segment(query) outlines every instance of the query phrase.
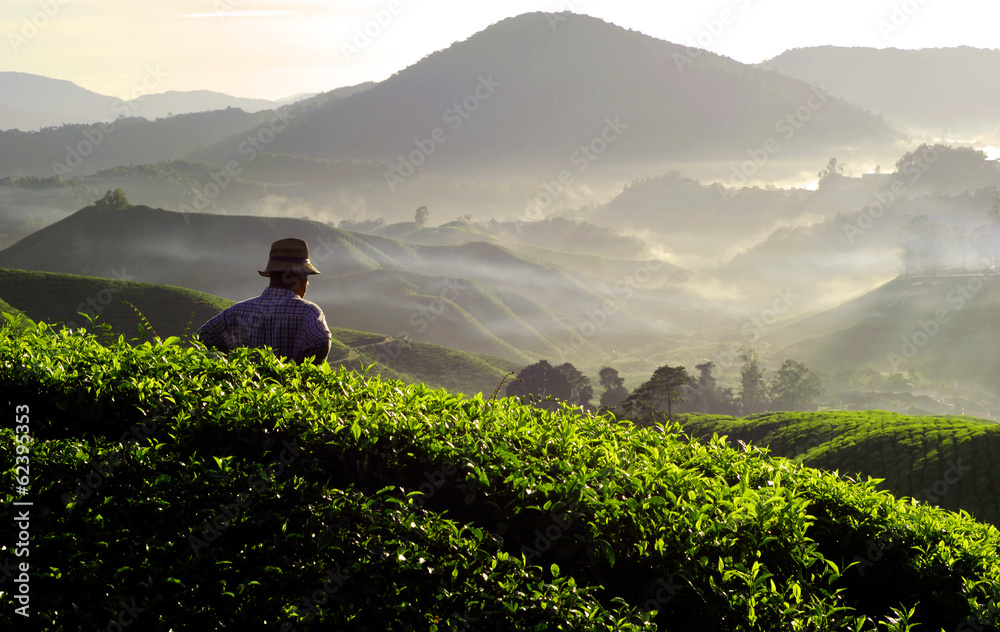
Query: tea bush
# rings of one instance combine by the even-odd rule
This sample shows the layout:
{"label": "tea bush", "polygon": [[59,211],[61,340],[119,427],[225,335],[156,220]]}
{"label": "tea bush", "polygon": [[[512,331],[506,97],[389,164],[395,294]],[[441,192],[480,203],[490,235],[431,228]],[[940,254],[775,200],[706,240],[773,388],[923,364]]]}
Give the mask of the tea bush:
{"label": "tea bush", "polygon": [[[56,331],[43,325],[20,327],[12,316],[0,336],[0,394],[8,409],[0,439],[4,503],[30,501],[30,616],[45,630],[103,629],[135,621],[135,629],[416,630],[828,630],[999,629],[998,530],[959,514],[895,499],[871,481],[854,481],[750,450],[731,449],[721,438],[693,441],[676,426],[639,429],[609,417],[586,415],[567,407],[553,413],[507,400],[471,398],[342,370],[282,363],[267,352],[240,350],[227,357],[177,345],[176,338],[136,344],[102,333]],[[12,550],[20,528],[6,519],[0,525],[0,587],[5,593],[0,625],[23,623],[10,594],[15,589]],[[21,497],[16,445],[26,438],[15,422],[15,410],[30,413],[30,486]]]}

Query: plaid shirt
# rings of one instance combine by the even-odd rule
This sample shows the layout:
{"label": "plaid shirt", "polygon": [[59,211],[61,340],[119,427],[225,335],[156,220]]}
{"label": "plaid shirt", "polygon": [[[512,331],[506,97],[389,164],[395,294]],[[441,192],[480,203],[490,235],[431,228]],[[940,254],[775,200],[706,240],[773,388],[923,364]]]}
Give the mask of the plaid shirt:
{"label": "plaid shirt", "polygon": [[267,287],[260,296],[234,304],[205,323],[199,330],[199,337],[205,345],[227,353],[238,347],[262,348],[270,346],[278,356],[284,356],[300,363],[307,357],[315,356],[314,363],[321,364],[330,352],[332,337],[323,313],[319,306],[301,298],[293,290]]}

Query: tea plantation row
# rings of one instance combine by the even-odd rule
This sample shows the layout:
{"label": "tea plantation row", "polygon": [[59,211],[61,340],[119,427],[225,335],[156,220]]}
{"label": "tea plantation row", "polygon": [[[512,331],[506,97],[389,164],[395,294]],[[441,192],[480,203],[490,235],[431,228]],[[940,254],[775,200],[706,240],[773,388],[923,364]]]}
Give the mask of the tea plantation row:
{"label": "tea plantation row", "polygon": [[[16,599],[26,584],[30,625],[48,630],[113,629],[127,623],[135,629],[412,630],[901,630],[919,622],[922,630],[1000,630],[1000,531],[962,515],[895,499],[869,482],[856,482],[715,441],[692,441],[676,427],[646,429],[565,409],[554,414],[506,400],[490,401],[318,367],[281,364],[269,353],[238,351],[226,359],[168,341],[133,346],[119,338],[8,324],[0,334],[0,400],[6,408],[0,438],[4,507],[30,501],[30,522],[0,521],[0,627],[26,623]],[[10,561],[30,563],[30,582],[24,584]]]}
{"label": "tea plantation row", "polygon": [[911,497],[955,511],[965,510],[979,520],[1000,526],[1000,424],[969,417],[913,417],[885,411],[815,413],[785,412],[756,415],[743,419],[709,415],[686,415],[681,423],[686,431],[695,437],[710,438],[715,434],[726,435],[732,445],[744,442],[767,448],[773,456],[793,458],[804,465],[854,475],[884,479],[879,486],[899,497]]}

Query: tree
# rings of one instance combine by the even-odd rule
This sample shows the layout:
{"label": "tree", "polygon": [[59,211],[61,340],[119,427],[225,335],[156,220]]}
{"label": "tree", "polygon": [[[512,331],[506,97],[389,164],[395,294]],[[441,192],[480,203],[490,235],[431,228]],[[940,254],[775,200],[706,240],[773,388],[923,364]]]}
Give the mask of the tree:
{"label": "tree", "polygon": [[424,227],[429,217],[429,212],[426,206],[420,206],[416,211],[414,220],[418,227]]}
{"label": "tree", "polygon": [[818,377],[802,363],[787,358],[773,378],[770,387],[773,406],[787,411],[808,410],[813,409],[815,400],[825,392]]}
{"label": "tree", "polygon": [[107,192],[103,198],[95,202],[98,208],[110,210],[126,210],[132,206],[128,201],[121,187]]}
{"label": "tree", "polygon": [[624,385],[624,379],[620,377],[619,373],[616,369],[609,367],[603,367],[599,373],[599,382],[604,390],[601,396],[600,403],[602,407],[609,408],[613,408],[619,405],[630,393]]}
{"label": "tree", "polygon": [[687,388],[685,410],[715,414],[725,414],[729,415],[738,414],[738,406],[731,388],[720,388],[712,373],[715,366],[714,362],[709,361],[695,366],[699,373],[698,378],[691,381]]}
{"label": "tree", "polygon": [[819,180],[819,186],[823,186],[824,183],[832,182],[840,179],[844,177],[845,172],[843,164],[839,163],[837,157],[832,157],[825,168],[818,172],[817,176]]}
{"label": "tree", "polygon": [[990,216],[993,221],[993,232],[995,236],[993,243],[993,255],[991,265],[995,272],[1000,256],[1000,193],[994,188],[992,204],[990,211]]}
{"label": "tree", "polygon": [[511,381],[506,390],[507,396],[543,399],[550,396],[562,400],[568,400],[572,394],[572,386],[564,371],[557,369],[544,359],[523,369],[517,374],[518,381]]}
{"label": "tree", "polygon": [[740,358],[744,361],[740,372],[741,378],[740,400],[744,415],[763,412],[767,405],[767,389],[764,379],[764,372],[760,365],[759,358],[755,349],[750,348],[741,350]]}
{"label": "tree", "polygon": [[622,409],[635,421],[650,424],[655,422],[665,402],[667,409],[667,418],[672,419],[673,405],[684,401],[684,388],[691,380],[684,366],[672,367],[665,365],[656,369],[650,379],[645,382],[628,396],[622,403]]}
{"label": "tree", "polygon": [[570,387],[570,394],[566,399],[572,403],[577,404],[588,410],[592,405],[591,400],[593,396],[593,389],[589,378],[585,376],[573,365],[567,362],[555,368],[565,376]]}

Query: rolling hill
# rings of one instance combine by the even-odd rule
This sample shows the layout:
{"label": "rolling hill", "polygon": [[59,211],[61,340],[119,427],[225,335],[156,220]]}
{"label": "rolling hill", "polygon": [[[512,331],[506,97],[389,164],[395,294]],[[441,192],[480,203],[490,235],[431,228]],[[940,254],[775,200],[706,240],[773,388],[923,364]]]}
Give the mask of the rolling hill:
{"label": "rolling hill", "polygon": [[19,310],[34,321],[64,324],[71,328],[92,328],[86,317],[77,312],[83,312],[96,319],[98,323],[108,323],[114,332],[131,336],[137,335],[141,318],[132,307],[121,303],[126,300],[141,311],[156,333],[162,337],[190,335],[205,320],[233,303],[229,300],[179,287],[136,282],[125,275],[110,279],[76,275],[7,269],[0,268],[0,298]]}
{"label": "rolling hill", "polygon": [[820,370],[831,371],[845,367],[867,367],[884,372],[914,372],[941,384],[971,384],[995,396],[1000,393],[1000,277],[993,273],[967,274],[930,277],[901,277],[839,307],[790,326],[781,336],[813,336],[788,346],[782,352]]}
{"label": "rolling hill", "polygon": [[77,124],[48,128],[35,132],[24,132],[17,130],[0,131],[0,177],[32,176],[46,178],[54,176],[66,177],[92,174],[98,171],[123,165],[154,163],[182,158],[198,145],[212,143],[255,126],[269,117],[265,113],[251,114],[232,108],[220,111],[182,115],[156,121],[149,121],[136,117],[119,119],[107,124]]}

